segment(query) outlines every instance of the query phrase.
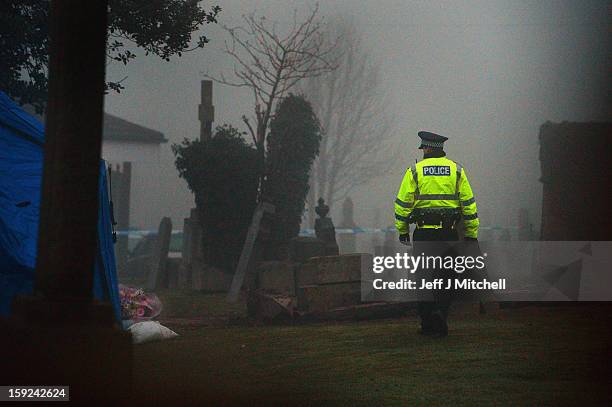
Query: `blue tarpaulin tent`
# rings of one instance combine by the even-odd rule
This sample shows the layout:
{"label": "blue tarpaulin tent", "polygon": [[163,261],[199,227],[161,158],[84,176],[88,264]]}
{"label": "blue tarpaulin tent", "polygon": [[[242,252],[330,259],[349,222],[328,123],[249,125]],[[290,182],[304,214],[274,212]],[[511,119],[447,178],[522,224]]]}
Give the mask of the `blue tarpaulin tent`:
{"label": "blue tarpaulin tent", "polygon": [[[28,294],[32,292],[34,283],[40,204],[40,195],[43,161],[44,127],[38,120],[15,104],[7,95],[0,91],[0,315],[5,316],[10,314],[12,301],[17,294]],[[96,299],[110,302],[113,306],[116,319],[120,323],[120,307],[112,233],[110,206],[105,162],[101,159],[100,166],[98,232],[98,245],[96,253],[93,293]]]}

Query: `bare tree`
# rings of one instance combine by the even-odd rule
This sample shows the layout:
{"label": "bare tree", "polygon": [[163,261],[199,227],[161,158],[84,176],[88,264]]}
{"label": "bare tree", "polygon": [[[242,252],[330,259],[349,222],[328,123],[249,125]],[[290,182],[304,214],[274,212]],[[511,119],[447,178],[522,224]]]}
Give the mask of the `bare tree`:
{"label": "bare tree", "polygon": [[230,41],[226,41],[224,52],[232,57],[234,62],[233,79],[228,79],[223,74],[219,76],[203,75],[219,83],[236,87],[246,87],[252,90],[255,101],[255,127],[246,115],[242,117],[263,160],[265,156],[265,147],[266,135],[275,103],[292,89],[298,82],[307,78],[313,78],[334,70],[337,66],[335,59],[335,41],[330,41],[323,31],[322,19],[318,17],[318,4],[303,22],[299,22],[296,10],[294,13],[292,26],[287,34],[283,36],[277,32],[277,24],[268,22],[264,17],[257,17],[253,14],[243,16],[245,25],[241,27],[223,27],[230,36]]}
{"label": "bare tree", "polygon": [[[380,65],[365,48],[353,22],[338,18],[327,25],[327,39],[338,44],[333,48],[339,68],[315,79],[308,78],[299,83],[300,90],[311,103],[320,121],[323,136],[318,158],[312,172],[308,203],[310,216],[313,216],[317,198],[322,197],[331,205],[343,199],[358,186],[369,183],[375,178],[390,170],[399,149],[393,147],[391,135],[393,121],[386,112],[386,93],[381,88]],[[314,220],[310,217],[309,224]]]}

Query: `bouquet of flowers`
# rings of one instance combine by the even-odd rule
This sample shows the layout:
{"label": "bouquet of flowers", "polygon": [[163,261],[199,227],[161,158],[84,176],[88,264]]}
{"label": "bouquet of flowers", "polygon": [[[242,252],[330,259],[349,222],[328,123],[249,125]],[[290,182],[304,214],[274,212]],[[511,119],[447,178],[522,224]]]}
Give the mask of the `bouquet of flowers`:
{"label": "bouquet of flowers", "polygon": [[145,293],[143,289],[126,286],[122,284],[119,284],[119,290],[122,318],[122,319],[127,320],[141,321],[150,320],[156,317],[161,313],[162,305],[158,297],[153,293]]}

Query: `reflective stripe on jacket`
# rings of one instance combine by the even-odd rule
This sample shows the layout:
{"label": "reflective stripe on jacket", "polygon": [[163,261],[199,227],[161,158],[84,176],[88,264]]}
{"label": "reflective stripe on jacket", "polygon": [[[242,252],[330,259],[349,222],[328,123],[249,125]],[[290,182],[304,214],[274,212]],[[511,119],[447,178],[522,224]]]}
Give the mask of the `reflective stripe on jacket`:
{"label": "reflective stripe on jacket", "polygon": [[[433,210],[438,209],[461,208],[461,212],[465,230],[465,236],[477,238],[479,223],[475,199],[464,169],[460,165],[445,157],[437,157],[433,158],[426,158],[407,169],[399,190],[395,204],[395,210],[396,228],[401,235],[409,232],[409,217],[415,208],[427,208]],[[439,225],[424,225],[423,227],[439,228]]]}

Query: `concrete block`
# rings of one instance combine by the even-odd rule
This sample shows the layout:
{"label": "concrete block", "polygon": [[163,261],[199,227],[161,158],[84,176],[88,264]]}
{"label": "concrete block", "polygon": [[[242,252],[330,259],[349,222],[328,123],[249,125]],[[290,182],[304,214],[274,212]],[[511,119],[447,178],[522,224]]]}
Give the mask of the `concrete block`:
{"label": "concrete block", "polygon": [[303,266],[299,268],[298,275],[298,286],[312,284],[325,284],[349,282],[361,282],[362,268],[366,272],[371,271],[373,255],[368,254],[346,254],[348,255],[316,257],[311,259]]}
{"label": "concrete block", "polygon": [[360,282],[358,282],[318,285],[303,286],[298,288],[297,303],[299,311],[314,312],[323,312],[334,308],[343,307],[360,304],[361,297]]}
{"label": "concrete block", "polygon": [[263,290],[292,295],[295,295],[295,263],[287,261],[267,261],[260,264],[257,270],[258,281],[257,288]]}
{"label": "concrete block", "polygon": [[296,267],[295,271],[296,287],[299,287],[309,285],[316,285],[318,280],[317,277],[317,264],[313,262],[305,262],[307,263],[302,263],[297,266]]}

